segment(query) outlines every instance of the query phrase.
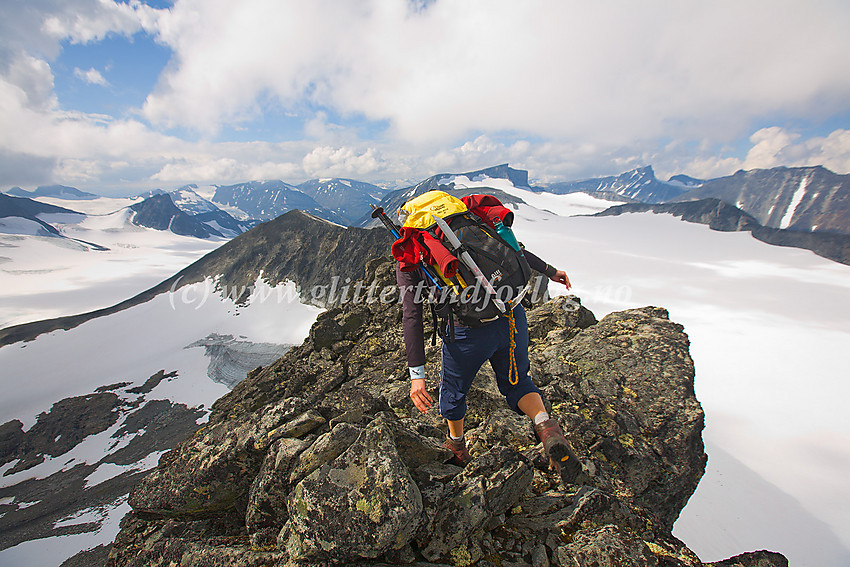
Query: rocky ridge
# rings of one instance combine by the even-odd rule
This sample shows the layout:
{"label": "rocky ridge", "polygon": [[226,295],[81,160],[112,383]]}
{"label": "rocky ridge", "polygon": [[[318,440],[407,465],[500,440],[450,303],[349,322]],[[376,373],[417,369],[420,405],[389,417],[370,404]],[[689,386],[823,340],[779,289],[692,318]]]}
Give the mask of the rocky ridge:
{"label": "rocky ridge", "polygon": [[[214,404],[208,424],[161,458],[159,466],[133,489],[129,501],[134,511],[126,516],[109,556],[108,565],[385,565],[546,565],[703,566],[695,554],[670,534],[675,519],[697,486],[706,462],[701,436],[704,415],[693,391],[694,370],[687,336],[662,308],[648,307],[610,314],[598,322],[576,297],[559,297],[529,312],[532,375],[584,461],[586,486],[560,486],[542,454],[528,421],[507,409],[489,370],[483,370],[471,392],[467,428],[473,461],[464,469],[446,463],[450,455],[440,446],[445,433],[436,409],[421,415],[410,402],[398,305],[344,303],[319,316],[306,341],[267,367],[255,369],[228,394]],[[779,554],[758,551],[717,565],[788,565]],[[379,285],[393,284],[392,263],[378,258],[366,267]],[[428,359],[436,358],[437,346],[431,346]]]}
{"label": "rocky ridge", "polygon": [[[205,413],[202,408],[191,407],[165,399],[152,392],[160,383],[178,378],[176,374],[161,371],[151,376],[142,386],[133,387],[127,382],[103,386],[90,394],[62,399],[37,417],[37,421],[25,432],[21,420],[11,420],[0,426],[0,551],[36,539],[93,532],[102,528],[103,518],[84,521],[77,519],[105,509],[126,498],[129,491],[146,473],[145,459],[151,454],[163,453],[199,428],[197,422]],[[82,445],[98,436],[103,440],[103,455],[87,452]],[[60,460],[63,466],[30,474],[26,472],[49,460]]]}
{"label": "rocky ridge", "polygon": [[825,258],[845,264],[850,264],[850,235],[833,232],[808,232],[797,230],[774,228],[762,225],[750,214],[726,202],[716,198],[707,198],[699,200],[658,204],[634,203],[613,206],[593,216],[613,216],[630,213],[652,212],[658,214],[671,214],[686,221],[704,224],[717,231],[748,231],[758,240],[774,245],[800,248],[810,250]]}

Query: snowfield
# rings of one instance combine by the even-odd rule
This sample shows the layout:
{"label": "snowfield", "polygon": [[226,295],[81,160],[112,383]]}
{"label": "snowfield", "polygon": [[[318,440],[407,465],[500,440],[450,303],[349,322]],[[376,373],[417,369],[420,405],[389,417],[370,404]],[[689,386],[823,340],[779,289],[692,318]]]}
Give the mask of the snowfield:
{"label": "snowfield", "polygon": [[[0,328],[33,321],[81,313],[119,303],[159,283],[224,243],[223,239],[199,239],[132,225],[127,222],[131,210],[124,209],[113,212],[86,217],[82,222],[57,226],[62,234],[77,241],[55,237],[0,234],[0,297]],[[84,243],[92,243],[108,249],[99,250]],[[79,202],[97,206],[98,201]],[[34,227],[42,228],[32,221],[26,221]]]}

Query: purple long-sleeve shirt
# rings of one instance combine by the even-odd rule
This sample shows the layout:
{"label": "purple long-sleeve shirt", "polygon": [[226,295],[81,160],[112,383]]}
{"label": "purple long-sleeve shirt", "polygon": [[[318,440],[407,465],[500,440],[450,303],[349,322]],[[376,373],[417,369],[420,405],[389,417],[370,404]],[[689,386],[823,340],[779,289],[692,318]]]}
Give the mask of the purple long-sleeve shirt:
{"label": "purple long-sleeve shirt", "polygon": [[[415,301],[415,293],[406,293],[402,291],[402,321],[405,343],[406,355],[409,367],[417,367],[425,364],[424,332],[422,301]],[[408,289],[414,289],[423,280],[419,270],[404,272],[400,270],[397,263],[396,268],[396,276],[398,285],[401,290]],[[553,277],[558,270],[525,249],[523,252],[530,267],[534,270],[543,273],[548,277]]]}

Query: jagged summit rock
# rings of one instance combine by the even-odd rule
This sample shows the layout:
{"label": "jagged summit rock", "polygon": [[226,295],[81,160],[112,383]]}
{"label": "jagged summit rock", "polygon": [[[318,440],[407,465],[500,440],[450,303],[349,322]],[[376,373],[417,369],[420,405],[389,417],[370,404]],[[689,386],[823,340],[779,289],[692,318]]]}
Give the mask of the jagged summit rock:
{"label": "jagged summit rock", "polygon": [[[129,498],[133,511],[125,517],[108,562],[115,566],[168,565],[465,565],[702,565],[697,557],[670,533],[671,526],[701,477],[706,461],[702,443],[703,413],[693,391],[694,370],[687,337],[662,308],[648,307],[611,314],[598,322],[576,297],[559,297],[530,312],[532,374],[543,391],[552,413],[563,423],[583,460],[588,486],[562,486],[544,458],[529,422],[507,409],[491,374],[485,371],[471,391],[467,425],[473,461],[464,469],[446,463],[451,456],[440,445],[446,431],[436,411],[420,415],[410,400],[398,305],[377,302],[345,303],[322,313],[305,341],[265,368],[258,368],[213,406],[208,425],[161,458],[158,468],[136,487]],[[378,286],[394,284],[393,263],[379,258],[366,266]],[[432,361],[437,347],[428,347]]]}

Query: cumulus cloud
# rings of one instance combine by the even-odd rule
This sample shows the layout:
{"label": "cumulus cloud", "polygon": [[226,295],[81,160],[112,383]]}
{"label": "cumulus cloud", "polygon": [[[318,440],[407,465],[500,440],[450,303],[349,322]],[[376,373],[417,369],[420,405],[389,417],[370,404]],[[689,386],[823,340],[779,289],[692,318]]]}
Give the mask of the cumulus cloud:
{"label": "cumulus cloud", "polygon": [[338,148],[323,146],[314,149],[303,158],[303,169],[309,175],[340,176],[353,173],[361,175],[371,175],[385,166],[379,153],[373,148],[368,148],[363,151],[359,151],[353,148],[345,147]]}
{"label": "cumulus cloud", "polygon": [[824,102],[846,100],[850,94],[850,56],[844,40],[848,11],[840,0],[811,3],[758,0],[751,2],[674,3],[659,1],[617,4],[534,0],[518,2],[480,0],[461,3],[439,0],[418,11],[405,2],[361,2],[249,0],[236,3],[220,0],[180,0],[160,21],[160,37],[178,56],[144,106],[146,116],[159,124],[190,126],[204,132],[255,115],[269,97],[287,109],[306,99],[339,111],[389,121],[393,134],[404,141],[454,141],[474,131],[514,131],[555,138],[610,143],[707,132],[714,137],[740,136],[755,118],[774,111],[804,111]]}
{"label": "cumulus cloud", "polygon": [[74,68],[74,76],[83,81],[91,85],[108,86],[109,84],[103,75],[98,70],[91,68],[85,71],[79,68]]}
{"label": "cumulus cloud", "polygon": [[798,134],[779,127],[772,127],[759,130],[751,136],[750,140],[753,144],[742,164],[743,169],[768,168],[782,166],[800,166],[823,165],[829,169],[842,173],[850,171],[850,130],[838,129],[825,137],[813,137],[804,139]]}

